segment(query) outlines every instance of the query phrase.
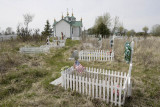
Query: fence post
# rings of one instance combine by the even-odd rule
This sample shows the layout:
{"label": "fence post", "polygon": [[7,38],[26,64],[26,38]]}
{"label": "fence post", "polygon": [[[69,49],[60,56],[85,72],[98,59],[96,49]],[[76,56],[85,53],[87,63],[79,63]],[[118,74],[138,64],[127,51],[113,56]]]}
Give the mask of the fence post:
{"label": "fence post", "polygon": [[131,86],[132,88],[131,84],[132,86],[131,81],[131,77],[132,63],[132,59],[134,48],[134,42],[132,38],[131,47],[132,48],[131,55],[131,59],[129,68],[129,72],[128,85],[128,97],[132,96],[131,95]]}

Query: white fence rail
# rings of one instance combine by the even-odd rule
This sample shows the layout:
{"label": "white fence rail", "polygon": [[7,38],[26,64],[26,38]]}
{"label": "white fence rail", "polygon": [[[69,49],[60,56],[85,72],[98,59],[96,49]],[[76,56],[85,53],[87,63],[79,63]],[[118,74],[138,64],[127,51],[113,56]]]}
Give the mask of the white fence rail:
{"label": "white fence rail", "polygon": [[50,46],[46,45],[43,45],[39,47],[24,47],[20,48],[20,52],[23,53],[44,53],[49,52]]}
{"label": "white fence rail", "polygon": [[83,50],[79,52],[79,60],[92,61],[113,61],[114,57],[114,52],[107,51],[103,50]]}
{"label": "white fence rail", "polygon": [[61,72],[62,76],[62,87],[64,87],[66,89],[70,88],[71,90],[76,91],[83,94],[88,95],[93,98],[96,98],[101,99],[106,102],[109,103],[113,103],[115,106],[118,105],[120,106],[124,104],[126,95],[128,90],[128,85],[129,75],[126,75],[126,73],[113,71],[101,69],[91,68],[86,68],[86,69],[83,73],[79,73],[73,69],[73,67]]}

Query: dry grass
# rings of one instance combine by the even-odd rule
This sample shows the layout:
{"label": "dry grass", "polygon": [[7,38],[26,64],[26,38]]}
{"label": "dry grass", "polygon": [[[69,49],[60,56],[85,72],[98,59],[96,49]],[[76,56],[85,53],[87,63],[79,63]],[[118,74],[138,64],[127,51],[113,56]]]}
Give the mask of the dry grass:
{"label": "dry grass", "polygon": [[[89,47],[82,47],[82,44],[85,42],[93,44],[99,43],[95,40],[84,40],[80,42],[76,41],[67,40],[67,46],[63,48],[59,49],[51,49],[51,53],[47,54],[29,55],[19,54],[18,48],[27,44],[37,45],[37,46],[44,43],[37,43],[31,42],[26,43],[14,41],[10,42],[6,42],[0,43],[0,59],[4,61],[0,63],[2,65],[8,64],[4,67],[6,71],[4,78],[0,80],[1,85],[0,94],[4,96],[0,100],[0,106],[8,106],[6,107],[15,106],[22,106],[26,107],[31,106],[37,106],[44,107],[44,106],[61,107],[107,107],[108,105],[101,101],[96,99],[91,99],[91,98],[69,90],[65,91],[62,87],[50,85],[49,83],[60,76],[60,71],[61,67],[65,66],[69,66],[73,65],[73,61],[69,61],[68,59],[74,49],[80,50],[82,48],[86,49]],[[144,40],[140,41],[135,44],[133,59],[132,82],[133,86],[131,99],[126,99],[126,102],[124,106],[128,107],[137,106],[142,106],[144,107],[149,106],[153,106],[157,107],[160,106],[160,73],[160,69],[159,65],[160,61],[160,38],[151,37]],[[124,45],[127,40],[122,40],[116,39],[114,48],[115,52],[115,61],[103,63],[104,62],[81,62],[84,66],[111,69],[117,71],[128,72],[129,65],[125,63],[124,58]],[[103,40],[103,45],[102,49],[110,49],[109,40]],[[95,46],[88,48],[92,49],[98,48]]]}

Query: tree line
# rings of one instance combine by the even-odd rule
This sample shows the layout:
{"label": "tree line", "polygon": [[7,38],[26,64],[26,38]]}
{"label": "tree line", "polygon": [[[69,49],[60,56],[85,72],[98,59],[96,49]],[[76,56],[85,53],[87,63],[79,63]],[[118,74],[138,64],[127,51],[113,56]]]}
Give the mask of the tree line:
{"label": "tree line", "polygon": [[95,20],[95,22],[94,26],[88,29],[88,34],[90,35],[94,35],[99,36],[97,35],[102,35],[102,37],[106,37],[105,38],[110,36],[111,35],[115,34],[116,35],[124,36],[125,35],[130,36],[134,36],[134,35],[138,36],[142,36],[146,37],[148,35],[156,36],[160,36],[160,25],[158,24],[153,26],[150,33],[148,32],[149,30],[150,29],[146,26],[145,25],[142,29],[142,32],[135,32],[135,30],[134,29],[128,30],[125,28],[124,29],[123,23],[119,21],[119,17],[116,16],[115,18],[111,18],[110,14],[108,13],[106,13],[102,15],[97,17]]}
{"label": "tree line", "polygon": [[40,41],[45,40],[46,40],[47,36],[51,36],[53,32],[53,29],[52,29],[50,24],[48,20],[47,19],[46,24],[43,31],[41,33],[39,28],[34,29],[30,29],[29,26],[29,24],[33,21],[34,15],[29,14],[31,13],[26,13],[28,14],[23,15],[24,21],[24,26],[21,25],[23,24],[18,24],[17,29],[16,33],[17,32],[18,39],[19,38],[24,41],[33,40],[38,40],[36,41],[42,40]]}

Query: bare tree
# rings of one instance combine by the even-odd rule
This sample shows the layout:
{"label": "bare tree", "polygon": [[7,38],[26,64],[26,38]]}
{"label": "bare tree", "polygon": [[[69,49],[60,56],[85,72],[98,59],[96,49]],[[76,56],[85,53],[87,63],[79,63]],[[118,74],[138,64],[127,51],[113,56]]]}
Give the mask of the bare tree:
{"label": "bare tree", "polygon": [[23,15],[24,19],[24,23],[26,26],[27,31],[28,29],[28,27],[29,23],[33,21],[34,15],[32,15],[29,13]]}
{"label": "bare tree", "polygon": [[119,17],[117,15],[114,19],[113,23],[114,23],[112,32],[113,34],[116,33],[116,32],[118,29],[120,22],[119,21]]}
{"label": "bare tree", "polygon": [[9,35],[12,34],[12,28],[11,27],[7,27],[5,33],[5,34]]}

